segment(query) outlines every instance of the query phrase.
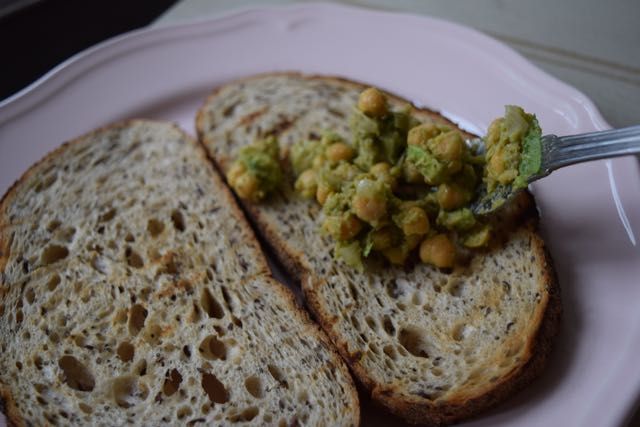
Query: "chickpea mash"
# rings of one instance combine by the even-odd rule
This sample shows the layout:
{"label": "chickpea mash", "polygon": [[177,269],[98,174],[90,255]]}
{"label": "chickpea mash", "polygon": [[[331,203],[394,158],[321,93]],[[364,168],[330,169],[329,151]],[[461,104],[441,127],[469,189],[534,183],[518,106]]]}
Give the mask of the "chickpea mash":
{"label": "chickpea mash", "polygon": [[535,116],[527,113],[521,107],[509,105],[505,107],[505,114],[503,118],[499,118],[493,121],[485,138],[486,154],[488,160],[485,172],[485,180],[488,192],[493,191],[499,185],[512,185],[517,188],[524,188],[527,184],[527,178],[539,171],[541,159],[541,130]]}
{"label": "chickpea mash", "polygon": [[279,159],[279,147],[276,137],[270,137],[264,140],[257,141],[241,149],[237,158],[231,166],[227,174],[227,180],[230,186],[235,190],[239,197],[256,202],[261,201],[274,191],[281,185],[283,177]]}
{"label": "chickpea mash", "polygon": [[[541,131],[534,116],[527,114],[518,107],[507,106],[505,117],[494,121],[486,138],[486,156],[481,155],[467,145],[459,131],[450,126],[432,123],[421,123],[411,116],[409,107],[392,112],[384,94],[374,87],[362,92],[350,120],[351,143],[330,132],[325,133],[319,141],[299,141],[290,148],[289,158],[295,179],[294,188],[302,197],[316,200],[323,207],[324,219],[320,229],[336,241],[334,256],[352,267],[364,269],[364,259],[381,257],[396,265],[404,264],[412,255],[439,268],[449,268],[455,265],[463,248],[472,249],[482,248],[490,242],[492,235],[491,225],[483,219],[475,217],[469,207],[482,183],[492,190],[499,185],[526,185],[526,174],[530,169],[521,153],[524,145],[530,150]],[[272,138],[245,147],[229,170],[228,180],[239,196],[254,201],[261,200],[277,188],[282,178],[279,165],[277,142]]]}

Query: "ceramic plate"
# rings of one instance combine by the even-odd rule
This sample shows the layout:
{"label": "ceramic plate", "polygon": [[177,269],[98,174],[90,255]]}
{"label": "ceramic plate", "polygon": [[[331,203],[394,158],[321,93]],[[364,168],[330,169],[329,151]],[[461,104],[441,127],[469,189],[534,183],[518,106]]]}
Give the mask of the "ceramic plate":
{"label": "ceramic plate", "polygon": [[[231,79],[266,71],[290,70],[343,76],[377,85],[430,108],[438,110],[472,132],[484,132],[491,119],[502,114],[504,104],[517,104],[537,114],[545,133],[569,134],[608,128],[592,103],[583,94],[542,72],[506,46],[474,30],[437,19],[364,10],[333,5],[305,5],[244,10],[206,21],[139,31],[118,37],[75,56],[23,91],[0,103],[0,193],[4,192],[32,163],[67,139],[120,119],[135,117],[169,119],[194,133],[194,114],[212,88]],[[563,325],[546,372],[532,385],[492,411],[466,424],[470,426],[617,426],[623,423],[635,404],[640,388],[640,268],[640,254],[633,238],[640,237],[640,174],[636,158],[624,158],[609,162],[594,162],[560,170],[533,187],[541,212],[541,227],[558,271],[565,313]],[[379,415],[366,404],[363,415],[364,425],[385,424],[399,421]]]}

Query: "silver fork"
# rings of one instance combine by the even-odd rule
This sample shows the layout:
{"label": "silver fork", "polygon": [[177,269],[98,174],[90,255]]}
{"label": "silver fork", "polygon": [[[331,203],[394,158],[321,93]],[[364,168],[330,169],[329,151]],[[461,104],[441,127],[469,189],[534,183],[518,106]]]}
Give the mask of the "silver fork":
{"label": "silver fork", "polygon": [[[560,168],[578,163],[606,158],[610,158],[640,153],[640,125],[630,127],[568,136],[546,135],[542,137],[541,167],[538,172],[531,175],[526,183],[530,183],[547,176],[554,171]],[[480,193],[471,207],[472,211],[478,215],[485,215],[500,207],[503,203],[511,198],[521,190],[513,189],[509,186],[501,186],[487,196],[486,189],[481,189]],[[481,139],[474,139],[466,142],[472,147],[476,147],[478,154],[484,154],[484,144]]]}

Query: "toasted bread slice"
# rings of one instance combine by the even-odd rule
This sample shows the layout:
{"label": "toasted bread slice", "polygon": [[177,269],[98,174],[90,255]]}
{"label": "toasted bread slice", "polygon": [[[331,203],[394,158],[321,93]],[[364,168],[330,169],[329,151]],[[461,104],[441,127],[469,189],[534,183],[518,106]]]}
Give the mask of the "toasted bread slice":
{"label": "toasted bread slice", "polygon": [[260,425],[358,425],[359,419],[358,397],[347,369],[324,334],[296,304],[291,293],[271,278],[264,258],[249,226],[200,146],[172,124],[132,120],[91,133],[56,150],[30,169],[0,202],[0,396],[10,420],[17,425],[235,425],[240,421]]}
{"label": "toasted bread slice", "polygon": [[[290,183],[264,204],[244,204],[253,221],[292,276],[299,280],[308,306],[373,399],[411,423],[442,424],[468,417],[503,399],[533,378],[542,368],[560,316],[561,308],[555,274],[543,243],[536,231],[535,210],[532,200],[526,193],[512,209],[512,216],[529,217],[529,221],[506,234],[504,244],[472,258],[468,266],[446,273],[424,264],[408,269],[389,267],[360,273],[332,259],[333,242],[319,233],[318,217],[321,209],[316,203],[296,197]],[[284,73],[259,76],[229,83],[215,90],[200,110],[197,119],[197,128],[200,139],[221,170],[226,171],[241,146],[269,135],[278,136],[285,157],[291,144],[302,139],[315,140],[327,129],[349,140],[348,119],[363,85],[337,78]],[[413,113],[425,122],[451,123],[437,113],[413,108]],[[390,104],[396,107],[408,103],[390,94]]]}

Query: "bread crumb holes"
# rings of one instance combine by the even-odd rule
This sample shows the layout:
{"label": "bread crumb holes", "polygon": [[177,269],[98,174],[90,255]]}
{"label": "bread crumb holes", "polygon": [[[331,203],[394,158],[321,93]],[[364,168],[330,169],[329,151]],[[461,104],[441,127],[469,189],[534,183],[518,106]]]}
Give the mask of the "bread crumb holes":
{"label": "bread crumb holes", "polygon": [[117,350],[117,354],[121,361],[126,362],[133,360],[135,352],[135,347],[131,344],[127,342],[123,342],[118,346]]}
{"label": "bread crumb holes", "polygon": [[92,391],[95,386],[95,381],[93,375],[86,366],[73,356],[65,355],[59,359],[58,364],[63,374],[63,382],[71,388],[79,391],[88,392]]}
{"label": "bread crumb holes", "polygon": [[211,401],[215,403],[224,403],[228,402],[229,398],[229,394],[225,387],[213,374],[207,373],[203,373],[201,383],[203,389],[208,396]]}
{"label": "bread crumb holes", "polygon": [[256,376],[250,376],[245,379],[245,387],[249,394],[255,398],[262,398],[264,395],[264,393],[261,379]]}
{"label": "bread crumb holes", "polygon": [[224,311],[222,307],[214,297],[213,297],[208,289],[203,289],[201,296],[200,303],[202,307],[211,319],[212,318],[220,319],[224,317]]}
{"label": "bread crumb holes", "polygon": [[416,326],[407,326],[399,331],[399,340],[401,345],[411,354],[418,357],[429,358],[432,351],[431,347],[426,338],[426,331]]}
{"label": "bread crumb holes", "polygon": [[163,386],[163,393],[167,396],[172,396],[177,390],[178,392],[179,387],[182,382],[182,377],[179,371],[175,369],[170,370],[172,371],[168,371]]}
{"label": "bread crumb holes", "polygon": [[157,219],[153,218],[148,221],[147,228],[148,233],[153,237],[157,237],[159,235],[163,232],[165,226],[163,222]]}
{"label": "bread crumb holes", "polygon": [[112,389],[114,398],[118,406],[126,409],[144,401],[148,396],[149,390],[145,383],[137,380],[135,377],[127,376],[117,378],[114,380]]}
{"label": "bread crumb holes", "polygon": [[184,218],[182,213],[178,210],[173,210],[171,214],[171,220],[173,224],[175,229],[180,232],[184,232],[186,228]]}
{"label": "bread crumb holes", "polygon": [[129,318],[129,330],[130,334],[135,336],[141,331],[144,326],[145,321],[148,314],[147,310],[140,304],[137,304],[131,307]]}
{"label": "bread crumb holes", "polygon": [[41,255],[41,260],[44,265],[52,264],[65,258],[69,255],[69,250],[64,246],[53,244],[46,246]]}
{"label": "bread crumb holes", "polygon": [[205,338],[201,343],[198,349],[200,353],[205,359],[210,360],[226,360],[227,356],[227,349],[225,343],[219,340],[215,336],[211,335]]}

